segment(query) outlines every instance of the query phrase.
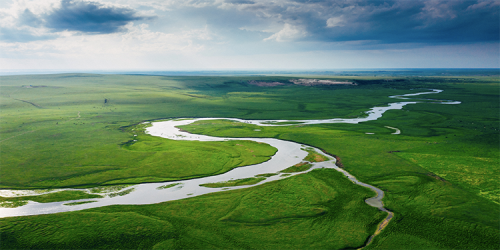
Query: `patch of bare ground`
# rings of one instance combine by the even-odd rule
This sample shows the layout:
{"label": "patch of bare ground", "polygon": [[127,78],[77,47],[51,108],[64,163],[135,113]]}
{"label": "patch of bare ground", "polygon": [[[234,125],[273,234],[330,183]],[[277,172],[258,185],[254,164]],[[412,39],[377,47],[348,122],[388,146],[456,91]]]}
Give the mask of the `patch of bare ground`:
{"label": "patch of bare ground", "polygon": [[21,101],[32,105],[38,108],[43,108],[43,107],[33,102],[32,102],[25,100],[13,98],[15,100]]}
{"label": "patch of bare ground", "polygon": [[207,96],[198,95],[188,94],[181,94],[183,95],[195,98],[207,98]]}
{"label": "patch of bare ground", "polygon": [[258,81],[252,80],[247,82],[249,83],[247,84],[254,85],[262,87],[270,87],[284,85],[284,83],[278,82],[272,82]]}
{"label": "patch of bare ground", "polygon": [[307,79],[297,79],[293,80],[288,80],[291,82],[297,85],[311,86],[322,85],[357,85],[356,83],[350,82],[339,81],[329,80]]}
{"label": "patch of bare ground", "polygon": [[340,157],[339,157],[335,155],[334,156],[336,160],[336,161],[335,165],[340,168],[343,168],[344,167],[341,161]]}
{"label": "patch of bare ground", "polygon": [[31,85],[24,85],[20,87],[25,88],[37,88],[46,87],[48,86],[42,85],[37,86]]}
{"label": "patch of bare ground", "polygon": [[314,161],[317,162],[321,162],[325,161],[325,157],[321,156],[323,155],[315,154],[314,157]]}

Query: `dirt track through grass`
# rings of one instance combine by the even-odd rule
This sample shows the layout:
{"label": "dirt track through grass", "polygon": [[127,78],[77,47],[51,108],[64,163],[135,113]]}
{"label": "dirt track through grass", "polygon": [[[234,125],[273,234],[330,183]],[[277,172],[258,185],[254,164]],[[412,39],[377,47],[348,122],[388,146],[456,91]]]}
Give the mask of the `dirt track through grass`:
{"label": "dirt track through grass", "polygon": [[43,107],[33,102],[32,102],[25,100],[13,98],[15,100],[16,100],[30,104],[36,107],[42,109],[40,108],[44,108]]}

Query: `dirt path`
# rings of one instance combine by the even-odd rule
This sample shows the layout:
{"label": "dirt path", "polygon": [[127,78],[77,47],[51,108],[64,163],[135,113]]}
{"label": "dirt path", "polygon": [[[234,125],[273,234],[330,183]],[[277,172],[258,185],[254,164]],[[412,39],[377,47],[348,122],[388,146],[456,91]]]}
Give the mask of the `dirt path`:
{"label": "dirt path", "polygon": [[68,120],[68,121],[81,118],[80,113],[80,111],[78,111],[77,116],[76,118],[72,118]]}
{"label": "dirt path", "polygon": [[43,107],[35,103],[28,101],[20,99],[12,98],[15,100],[21,101],[27,103],[28,103],[38,108],[43,108]]}

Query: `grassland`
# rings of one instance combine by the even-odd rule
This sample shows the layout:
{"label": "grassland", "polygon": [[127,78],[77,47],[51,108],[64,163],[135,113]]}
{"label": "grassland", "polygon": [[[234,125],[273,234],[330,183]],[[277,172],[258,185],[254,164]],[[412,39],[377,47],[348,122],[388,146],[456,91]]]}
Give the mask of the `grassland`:
{"label": "grassland", "polygon": [[305,149],[308,153],[308,154],[304,159],[305,161],[312,162],[321,162],[329,160],[329,158],[323,155],[319,154],[316,152],[311,148],[307,148]]}
{"label": "grassland", "polygon": [[202,186],[212,188],[229,187],[236,186],[251,185],[256,184],[266,179],[265,177],[251,177],[253,178],[248,178],[240,179],[225,181],[226,182],[208,183],[202,184],[199,186]]}
{"label": "grassland", "polygon": [[2,206],[2,203],[6,203],[6,204],[14,202],[25,201],[29,200],[44,203],[61,201],[72,200],[84,199],[97,198],[102,198],[102,196],[97,194],[89,194],[85,192],[81,191],[62,191],[60,192],[51,193],[35,196],[31,196],[9,197],[0,197],[0,206]]}
{"label": "grassland", "polygon": [[[0,101],[1,128],[0,143],[2,150],[0,188],[19,188],[89,187],[103,185],[130,184],[148,182],[155,182],[193,178],[222,173],[236,167],[267,161],[276,151],[270,146],[251,142],[215,142],[199,143],[164,140],[146,135],[140,128],[133,130],[134,124],[142,120],[171,116],[177,103],[189,102],[194,97],[187,97],[181,93],[173,94],[163,89],[163,101],[159,101],[157,88],[147,87],[140,83],[145,78],[129,77],[111,77],[83,75],[64,75],[52,77],[28,77],[13,81],[11,77],[3,77]],[[27,83],[46,87],[30,88],[21,87]],[[127,79],[136,80],[135,85],[128,84]],[[17,100],[29,100],[38,106]],[[137,94],[135,88],[142,88],[141,94]],[[159,105],[146,106],[156,101]],[[149,108],[157,111],[150,113]],[[166,101],[170,102],[166,105],[162,105]]]}
{"label": "grassland", "polygon": [[72,206],[84,204],[96,202],[95,200],[89,200],[91,201],[87,201],[73,202],[62,204],[68,206]]}
{"label": "grassland", "polygon": [[[269,183],[249,189],[243,189],[218,193],[177,201],[159,204],[136,206],[113,206],[74,212],[40,216],[5,218],[1,220],[2,249],[19,248],[64,248],[80,248],[84,249],[97,248],[154,248],[161,249],[170,248],[181,249],[246,248],[259,249],[322,248],[326,246],[337,249],[362,246],[367,238],[386,214],[364,204],[364,199],[373,195],[370,190],[353,185],[339,173],[333,170],[317,170],[305,175],[301,175],[273,183]],[[353,186],[346,190],[345,186]]]}
{"label": "grassland", "polygon": [[180,185],[180,183],[172,183],[174,184],[169,184],[158,187],[156,188],[160,190],[161,189],[166,189],[174,187]]}
{"label": "grassland", "polygon": [[289,173],[302,172],[307,170],[311,168],[312,166],[310,163],[306,162],[302,162],[297,164],[296,164],[281,171],[283,173]]}
{"label": "grassland", "polygon": [[[162,178],[188,178],[222,172],[254,158],[253,153],[240,156],[263,145],[250,144],[241,147],[231,142],[214,145],[198,143],[182,144],[150,137],[131,130],[133,125],[145,120],[180,117],[234,117],[250,119],[315,119],[358,116],[371,107],[395,101],[386,96],[421,91],[417,88],[438,88],[446,91],[427,98],[459,100],[461,105],[418,104],[387,112],[380,120],[357,124],[292,125],[287,127],[261,127],[227,121],[203,121],[182,128],[194,133],[233,137],[273,137],[315,146],[341,158],[344,168],[362,181],[376,186],[385,191],[384,205],[396,214],[387,227],[368,247],[375,249],[404,249],[427,248],[454,249],[498,249],[499,230],[498,181],[499,137],[499,77],[423,77],[355,78],[357,86],[296,86],[258,87],[245,84],[247,80],[287,81],[286,77],[192,77],[114,76],[69,74],[63,75],[1,77],[0,110],[1,186],[18,188],[72,186],[95,186],[105,184],[155,181],[158,174],[165,173]],[[354,185],[334,170],[314,170],[309,173],[247,189],[230,191],[166,203],[142,206],[112,206],[77,212],[1,219],[2,248],[256,248],[260,249],[295,248],[355,248],[362,245],[386,214],[366,205],[363,200],[374,195],[369,190]],[[231,162],[211,169],[209,164],[187,169],[195,161],[176,165],[175,160],[160,156],[171,149],[176,160],[206,150],[221,156],[214,162]],[[268,148],[263,150],[261,161],[275,152]],[[395,135],[386,126],[398,128],[403,134]],[[23,88],[27,84],[47,87]],[[176,175],[169,174],[174,168]],[[107,178],[117,175],[121,178]]]}
{"label": "grassland", "polygon": [[[440,248],[495,249],[500,235],[498,228],[500,210],[495,195],[500,189],[497,181],[499,177],[498,166],[499,153],[498,142],[498,93],[498,80],[487,83],[451,84],[440,82],[436,85],[445,90],[446,95],[431,97],[438,99],[447,99],[463,101],[460,105],[421,104],[408,106],[403,110],[389,111],[379,120],[356,125],[342,124],[329,124],[309,126],[274,127],[259,127],[260,131],[255,132],[256,127],[248,124],[237,124],[226,121],[218,121],[219,125],[205,126],[202,122],[182,128],[201,134],[250,137],[254,136],[271,137],[295,141],[316,146],[330,153],[341,157],[344,167],[362,181],[377,186],[386,192],[385,205],[396,214],[392,223],[377,237],[369,248],[385,248],[389,249],[410,248]],[[402,130],[402,135],[391,135],[385,124]],[[365,131],[375,133],[374,135],[364,135]],[[429,82],[427,86],[432,87],[434,82]]]}

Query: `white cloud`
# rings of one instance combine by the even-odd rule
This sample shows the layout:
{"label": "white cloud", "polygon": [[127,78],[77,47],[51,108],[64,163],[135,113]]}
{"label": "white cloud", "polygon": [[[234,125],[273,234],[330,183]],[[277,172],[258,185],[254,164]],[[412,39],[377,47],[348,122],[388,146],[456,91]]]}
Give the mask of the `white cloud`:
{"label": "white cloud", "polygon": [[180,52],[193,53],[205,49],[201,42],[213,39],[207,28],[190,30],[179,33],[172,34],[160,32],[154,32],[148,29],[148,24],[135,25],[132,23],[126,26],[130,32],[124,33],[108,34],[87,36],[83,35],[77,35],[73,32],[60,32],[61,37],[53,40],[41,41],[34,41],[26,43],[0,43],[0,45],[6,52],[13,53],[20,53],[24,55],[57,54],[76,55],[80,55],[84,57],[90,55],[114,55],[124,53],[128,53],[137,54],[147,52],[162,53],[175,51]]}
{"label": "white cloud", "polygon": [[500,5],[500,1],[494,0],[488,0],[490,1],[485,0],[480,2],[479,2],[476,4],[472,5],[467,8],[467,11],[478,9],[481,9],[485,7],[492,8],[498,8]]}
{"label": "white cloud", "polygon": [[44,1],[36,0],[13,0],[10,5],[2,4],[0,6],[0,27],[14,27],[17,25],[17,21],[19,17],[26,9],[30,10],[33,14],[38,15],[46,13],[54,8],[59,8],[61,1],[59,0],[42,0]]}
{"label": "white cloud", "polygon": [[0,43],[0,62],[1,68],[8,69],[24,68],[57,69],[67,68],[79,69],[116,69],[176,67],[185,66],[189,63],[182,62],[183,58],[198,58],[200,53],[207,50],[206,41],[214,38],[208,28],[187,30],[180,33],[167,33],[151,31],[147,25],[128,24],[128,33],[101,34],[97,35],[79,35],[74,32],[61,32],[60,37],[52,40],[36,41],[21,43]]}
{"label": "white cloud", "polygon": [[269,37],[264,39],[264,41],[272,40],[276,40],[278,42],[283,42],[292,41],[302,37],[306,36],[307,33],[300,27],[291,25],[287,23],[285,23],[284,27],[278,32],[274,34]]}
{"label": "white cloud", "polygon": [[344,20],[342,16],[338,16],[340,17],[334,17],[330,18],[326,21],[327,27],[341,27],[345,25]]}
{"label": "white cloud", "polygon": [[[182,51],[191,52],[195,52],[203,50],[204,46],[196,42],[203,40],[211,40],[212,38],[210,33],[206,27],[203,29],[197,29],[186,31],[176,34],[171,34],[159,32],[154,32],[148,29],[148,24],[142,24],[138,26],[130,25],[128,33],[122,35],[122,45],[135,51],[150,52]],[[147,43],[147,47],[143,45]]]}
{"label": "white cloud", "polygon": [[[11,33],[21,38],[24,33],[27,37],[22,44],[20,39],[10,39],[11,43],[0,42],[0,67],[43,68],[52,63],[53,67],[66,68],[116,68],[146,65],[161,68],[167,65],[188,68],[195,64],[201,67],[239,67],[260,67],[264,57],[270,61],[266,67],[279,64],[288,67],[307,67],[311,62],[299,64],[291,59],[298,55],[295,51],[314,51],[301,55],[302,61],[321,59],[325,51],[313,52],[317,50],[365,49],[354,56],[350,67],[361,66],[361,58],[368,58],[365,45],[375,45],[380,42],[367,20],[372,16],[382,17],[374,21],[373,27],[383,27],[378,30],[384,32],[386,26],[394,28],[398,23],[387,24],[385,15],[391,15],[403,24],[407,18],[397,13],[414,13],[410,10],[417,10],[423,27],[437,22],[463,18],[464,14],[492,9],[490,16],[498,17],[499,0],[481,0],[467,9],[468,13],[462,12],[461,1],[419,0],[380,4],[356,0],[330,1],[254,0],[248,1],[204,0],[81,0],[89,2],[98,2],[106,6],[131,9],[140,16],[156,16],[156,19],[138,20],[125,26],[120,32],[108,34],[90,34],[68,31],[57,32],[45,25],[32,25],[18,20],[28,20],[22,14],[27,9],[42,19],[55,8],[59,8],[61,0],[0,0],[0,32]],[[494,40],[495,50],[486,46],[484,57],[496,59],[495,63],[477,65],[498,65],[498,44]],[[417,57],[420,53],[399,51],[389,55],[397,62],[397,53]],[[307,36],[312,39],[299,44],[282,42],[295,41]],[[423,59],[404,66],[426,66]],[[372,52],[373,60],[365,65],[377,66],[376,52]],[[447,62],[443,58],[441,66],[455,66],[454,61]],[[340,67],[343,62],[336,64],[323,64],[327,67]],[[430,57],[435,51],[429,49],[425,55]],[[335,28],[342,29],[344,33],[335,33]],[[347,51],[343,59],[348,58],[351,52]],[[324,57],[324,62],[330,61],[332,57]],[[271,60],[281,55],[282,60]],[[249,58],[254,58],[253,64],[248,62]],[[386,63],[387,68],[395,65]],[[224,57],[226,61],[215,60]],[[292,57],[286,53],[296,53]],[[476,20],[485,20],[480,16]],[[496,22],[491,22],[492,28]]]}
{"label": "white cloud", "polygon": [[422,10],[424,10],[420,13],[420,17],[423,19],[427,19],[431,18],[436,19],[452,19],[456,17],[457,15],[451,6],[454,4],[462,4],[459,2],[450,2],[438,0],[429,0],[424,2],[425,6]]}

